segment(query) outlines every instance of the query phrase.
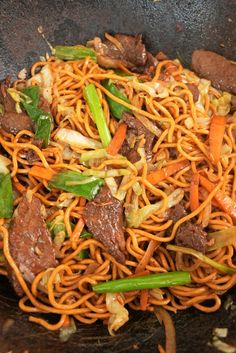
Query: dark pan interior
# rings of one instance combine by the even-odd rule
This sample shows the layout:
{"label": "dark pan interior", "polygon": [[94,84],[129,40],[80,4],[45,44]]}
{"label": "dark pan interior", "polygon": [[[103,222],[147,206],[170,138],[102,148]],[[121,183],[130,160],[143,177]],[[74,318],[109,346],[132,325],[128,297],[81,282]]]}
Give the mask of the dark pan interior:
{"label": "dark pan interior", "polygon": [[[15,78],[18,70],[29,66],[42,55],[50,51],[48,45],[38,32],[37,28],[42,25],[46,37],[52,45],[57,44],[71,44],[82,43],[107,31],[111,33],[121,32],[131,34],[142,33],[149,49],[154,52],[162,50],[172,57],[179,57],[185,65],[189,65],[191,53],[195,48],[206,48],[222,54],[229,58],[236,60],[236,0],[230,0],[147,0],[143,1],[137,0],[106,0],[102,1],[74,0],[27,0],[0,0],[0,80],[8,74]],[[155,352],[157,342],[164,343],[164,333],[154,316],[148,313],[131,313],[129,323],[123,327],[115,337],[110,337],[106,329],[100,322],[88,327],[78,323],[78,332],[68,342],[63,344],[58,341],[58,333],[49,333],[42,328],[27,321],[27,315],[19,311],[17,307],[17,300],[5,279],[0,278],[0,353],[22,353],[26,350],[30,353],[81,353],[88,352],[92,353],[125,352]],[[235,320],[233,311],[222,309],[218,312],[213,314],[200,313],[195,308],[174,315],[177,332],[177,353],[199,353],[218,352],[215,348],[208,345],[212,337],[212,328],[217,327],[229,327],[229,341],[233,341]],[[6,333],[4,323],[9,318],[14,320],[13,324]]]}

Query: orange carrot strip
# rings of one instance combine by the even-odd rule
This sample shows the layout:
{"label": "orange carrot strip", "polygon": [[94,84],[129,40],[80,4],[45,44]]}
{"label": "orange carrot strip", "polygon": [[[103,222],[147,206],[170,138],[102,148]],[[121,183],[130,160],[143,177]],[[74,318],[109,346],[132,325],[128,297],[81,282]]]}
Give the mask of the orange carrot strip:
{"label": "orange carrot strip", "polygon": [[52,178],[56,173],[53,171],[49,169],[47,169],[43,167],[38,166],[34,166],[29,170],[29,174],[35,177],[41,178],[49,181],[49,180],[53,179]]}
{"label": "orange carrot strip", "polygon": [[226,117],[222,116],[213,115],[211,119],[209,134],[209,138],[210,156],[214,163],[217,164],[220,159],[221,151],[226,124]]}
{"label": "orange carrot strip", "polygon": [[148,290],[146,289],[142,289],[140,295],[140,310],[145,311],[146,311],[148,303]]}
{"label": "orange carrot strip", "polygon": [[85,224],[82,218],[80,218],[77,223],[71,235],[71,241],[73,242],[77,241],[83,229]]}
{"label": "orange carrot strip", "polygon": [[[218,205],[222,210],[228,214],[235,220],[236,220],[236,202],[230,197],[220,190],[218,190],[214,197],[214,198]],[[214,190],[215,186],[215,185],[205,178],[206,177],[200,176],[200,182],[203,187],[209,192],[211,192]]]}
{"label": "orange carrot strip", "polygon": [[190,207],[192,212],[196,210],[199,206],[199,175],[198,173],[194,173],[192,177],[190,188]]}
{"label": "orange carrot strip", "polygon": [[13,177],[13,184],[14,186],[17,190],[18,191],[21,193],[25,192],[26,188],[20,183],[16,177]]}
{"label": "orange carrot strip", "polygon": [[111,142],[107,148],[107,152],[112,155],[116,155],[119,151],[125,139],[127,129],[127,125],[123,123],[121,123],[118,127],[118,128]]}
{"label": "orange carrot strip", "polygon": [[159,170],[153,172],[148,175],[147,178],[148,181],[153,184],[156,184],[162,181],[168,177],[176,173],[189,165],[189,162],[186,160],[171,164],[170,165]]}
{"label": "orange carrot strip", "polygon": [[147,265],[148,264],[150,259],[153,255],[154,252],[159,245],[160,243],[155,240],[151,239],[149,243],[144,255],[139,263],[136,268],[135,273],[140,275],[141,272],[145,271],[145,269]]}
{"label": "orange carrot strip", "polygon": [[165,64],[166,70],[166,71],[170,76],[172,73],[176,81],[181,81],[181,76],[179,74],[175,74],[175,73],[177,70],[178,69],[176,65],[175,66],[172,62],[168,62]]}
{"label": "orange carrot strip", "polygon": [[3,241],[1,239],[0,244],[0,249],[4,248],[3,247]]}
{"label": "orange carrot strip", "polygon": [[131,278],[132,277],[143,276],[151,274],[150,273],[150,271],[148,270],[146,270],[144,271],[127,276]]}

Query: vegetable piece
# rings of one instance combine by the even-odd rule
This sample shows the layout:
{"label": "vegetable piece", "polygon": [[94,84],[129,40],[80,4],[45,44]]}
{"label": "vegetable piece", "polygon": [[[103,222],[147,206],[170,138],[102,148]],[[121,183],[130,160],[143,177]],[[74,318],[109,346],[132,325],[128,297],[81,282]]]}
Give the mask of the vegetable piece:
{"label": "vegetable piece", "polygon": [[[236,202],[230,197],[220,190],[218,190],[215,195],[214,198],[215,200],[218,204],[221,209],[228,214],[235,220],[236,220]],[[208,192],[212,192],[214,190],[215,186],[215,185],[205,178],[206,177],[200,176],[200,183]]]}
{"label": "vegetable piece", "polygon": [[126,72],[125,72],[119,69],[114,69],[113,72],[114,70],[115,74],[123,77],[130,77],[131,78],[135,76],[130,73]]}
{"label": "vegetable piece", "polygon": [[83,148],[98,149],[102,147],[101,143],[100,142],[82,135],[82,134],[77,131],[70,129],[64,128],[60,128],[62,129],[59,129],[55,136],[55,139],[64,144],[68,144],[69,145],[73,148]]}
{"label": "vegetable piece", "polygon": [[[109,105],[111,113],[115,118],[120,119],[121,119],[124,112],[130,112],[132,111],[128,108],[115,101],[111,98],[107,96],[106,97],[107,101]],[[110,80],[107,79],[102,81],[103,86],[111,93],[115,96],[124,101],[128,103],[130,103],[129,99],[112,83],[111,80]]]}
{"label": "vegetable piece", "polygon": [[231,268],[223,264],[221,264],[211,259],[205,255],[198,251],[190,248],[172,245],[167,245],[167,249],[170,250],[172,250],[176,252],[181,252],[185,254],[191,255],[197,258],[203,262],[211,266],[219,271],[223,273],[230,274],[234,274],[236,273],[236,269]]}
{"label": "vegetable piece", "polygon": [[208,234],[208,238],[214,240],[214,241],[213,245],[209,246],[208,250],[211,251],[222,248],[225,246],[231,245],[236,243],[236,226],[232,226],[232,227],[224,229],[211,233]]}
{"label": "vegetable piece", "polygon": [[11,164],[11,163],[10,159],[7,158],[1,155],[0,156],[0,174],[4,174],[4,175],[9,173],[9,171],[7,167]]}
{"label": "vegetable piece", "polygon": [[38,166],[33,166],[29,171],[29,175],[31,175],[35,177],[41,178],[48,181],[52,179],[52,178],[56,173],[50,169]]}
{"label": "vegetable piece", "polygon": [[65,170],[59,173],[54,176],[49,183],[49,187],[52,188],[62,189],[62,190],[73,193],[78,196],[82,196],[87,199],[90,200],[94,198],[98,192],[100,188],[104,183],[105,182],[101,179],[97,178],[94,180],[85,184],[77,185],[69,185],[66,183],[71,182],[82,181],[87,178],[87,177],[78,172],[70,171]]}
{"label": "vegetable piece", "polygon": [[141,311],[145,311],[147,310],[148,300],[148,291],[147,289],[143,289],[141,290],[140,299],[140,309]]}
{"label": "vegetable piece", "polygon": [[93,60],[96,61],[96,54],[94,50],[81,46],[63,46],[59,45],[54,47],[55,55],[56,58],[63,60],[81,60],[87,58],[85,57],[89,57]]}
{"label": "vegetable piece", "polygon": [[11,176],[8,172],[7,174],[0,174],[0,218],[11,218],[13,213],[13,194],[12,187]]}
{"label": "vegetable piece", "polygon": [[130,173],[130,171],[126,169],[120,168],[122,169],[118,169],[104,170],[97,170],[89,169],[83,172],[83,175],[86,176],[93,176],[101,178],[114,177],[122,176],[125,175],[129,175]]}
{"label": "vegetable piece", "polygon": [[29,116],[33,121],[36,125],[35,132],[35,139],[38,140],[42,140],[43,142],[43,147],[47,147],[49,143],[51,129],[52,123],[52,116],[49,114],[38,108],[39,98],[39,87],[37,86],[33,86],[24,89],[23,92],[26,98],[22,101],[22,105],[26,111]]}
{"label": "vegetable piece", "polygon": [[171,164],[170,165],[159,170],[153,172],[148,175],[147,178],[149,182],[155,185],[169,177],[175,174],[179,171],[183,169],[189,165],[189,162],[186,160]]}
{"label": "vegetable piece", "polygon": [[77,330],[75,322],[73,318],[70,318],[68,323],[66,322],[60,329],[59,338],[61,342],[67,342],[71,336],[72,334],[76,333]]}
{"label": "vegetable piece", "polygon": [[110,144],[111,140],[111,137],[109,129],[107,125],[103,110],[100,102],[99,97],[94,84],[88,84],[84,89],[84,95],[87,102],[93,118],[97,127],[103,146],[106,147]]}
{"label": "vegetable piece", "polygon": [[87,249],[82,249],[74,258],[79,261],[85,259],[89,257],[89,253]]}
{"label": "vegetable piece", "polygon": [[[156,203],[144,206],[143,208],[137,210],[136,208],[131,207],[131,211],[126,211],[126,219],[129,227],[133,227],[136,228],[151,215],[156,212],[162,207],[164,201],[160,201]],[[184,190],[180,188],[178,188],[169,195],[168,194],[167,201],[167,208],[171,208],[177,204],[183,199],[184,195]]]}
{"label": "vegetable piece", "polygon": [[120,300],[118,300],[117,296],[119,295],[115,293],[107,293],[106,296],[106,302],[107,310],[112,314],[108,322],[108,330],[110,334],[114,336],[114,331],[116,331],[122,326],[129,320],[129,314],[127,309],[121,304]]}
{"label": "vegetable piece", "polygon": [[85,230],[83,231],[82,232],[80,236],[80,238],[84,239],[88,239],[92,237],[92,234],[89,232]]}
{"label": "vegetable piece", "polygon": [[78,240],[83,229],[85,224],[82,218],[80,218],[77,223],[75,227],[71,236],[71,240],[72,242],[77,241],[78,241]]}
{"label": "vegetable piece", "polygon": [[97,149],[94,151],[87,151],[81,154],[80,158],[80,162],[83,163],[91,160],[94,159],[106,158],[108,155],[106,149],[105,149],[99,148],[101,149]]}
{"label": "vegetable piece", "polygon": [[190,188],[190,207],[192,212],[196,210],[199,206],[199,175],[198,173],[194,173],[192,178]]}
{"label": "vegetable piece", "polygon": [[126,137],[127,125],[123,123],[119,125],[111,142],[107,148],[107,152],[112,155],[117,155]]}
{"label": "vegetable piece", "polygon": [[110,281],[92,286],[93,290],[98,293],[104,293],[111,292],[109,293],[120,292],[125,292],[129,291],[145,289],[150,288],[155,288],[170,287],[178,285],[183,285],[191,283],[190,273],[186,272],[177,271],[175,272],[171,272],[154,274],[143,276],[132,277]]}
{"label": "vegetable piece", "polygon": [[219,162],[220,158],[223,140],[226,124],[226,117],[223,116],[213,115],[211,119],[209,134],[209,138],[210,156],[213,160],[213,161],[216,165]]}
{"label": "vegetable piece", "polygon": [[[158,319],[161,324],[164,323],[165,331],[166,342],[165,347],[165,352],[168,353],[176,353],[176,335],[175,326],[171,317],[167,310],[160,306],[156,306],[154,309],[154,313],[155,313]],[[161,352],[160,348],[159,347],[161,345],[158,345],[159,350]]]}

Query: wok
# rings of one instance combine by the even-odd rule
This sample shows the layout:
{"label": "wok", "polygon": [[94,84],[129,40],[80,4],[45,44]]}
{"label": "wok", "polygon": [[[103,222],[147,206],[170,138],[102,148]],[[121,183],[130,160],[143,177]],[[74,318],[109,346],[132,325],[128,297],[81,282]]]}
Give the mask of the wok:
{"label": "wok", "polygon": [[[128,0],[95,0],[91,1],[59,0],[0,0],[0,80],[8,74],[15,78],[17,72],[25,67],[29,67],[38,57],[50,51],[48,45],[37,30],[38,26],[42,26],[46,37],[52,45],[57,44],[70,44],[83,43],[97,35],[101,35],[106,31],[113,33],[120,32],[130,34],[142,33],[148,48],[155,53],[158,49],[164,51],[171,57],[179,57],[185,65],[189,65],[192,51],[197,48],[206,48],[236,60],[236,0],[230,0]],[[101,322],[88,326],[78,323],[78,332],[66,343],[59,343],[58,333],[51,333],[40,327],[27,321],[27,315],[19,311],[16,298],[6,279],[0,277],[0,353],[10,352],[17,353],[75,353],[140,352],[146,353],[155,351],[157,342],[164,343],[164,331],[151,313],[130,313],[130,321],[119,332],[115,337],[110,337],[106,329]],[[192,309],[174,315],[177,333],[177,353],[201,353],[217,352],[217,350],[209,345],[214,327],[225,327],[229,329],[228,341],[234,342],[234,312],[223,308],[219,312],[212,314],[201,313],[196,310]],[[10,327],[6,331],[6,322],[8,318],[13,319]],[[231,294],[234,299],[234,290]]]}

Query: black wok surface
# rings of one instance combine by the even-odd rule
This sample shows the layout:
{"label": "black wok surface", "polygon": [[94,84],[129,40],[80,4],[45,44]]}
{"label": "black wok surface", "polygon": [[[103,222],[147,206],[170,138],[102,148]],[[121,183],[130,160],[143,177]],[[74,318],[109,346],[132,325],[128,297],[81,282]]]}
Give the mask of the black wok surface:
{"label": "black wok surface", "polygon": [[[142,33],[149,49],[154,52],[161,50],[167,53],[170,57],[179,57],[185,65],[189,65],[191,53],[195,48],[204,48],[218,52],[229,58],[236,60],[236,0],[230,0],[147,0],[143,1],[139,0],[119,1],[115,0],[93,1],[83,0],[79,1],[71,0],[0,0],[0,80],[9,74],[14,78],[19,70],[30,65],[42,55],[51,50],[37,29],[42,25],[46,37],[52,45],[57,44],[73,44],[85,42],[97,35],[101,35],[106,31],[112,33],[121,32],[131,34]],[[106,329],[100,322],[88,327],[78,323],[78,332],[68,342],[63,344],[58,341],[58,333],[50,333],[35,324],[28,323],[26,314],[20,312],[17,307],[17,300],[8,283],[4,278],[0,278],[0,353],[76,353],[141,352],[146,353],[155,352],[157,342],[164,343],[164,331],[152,315],[148,313],[130,313],[130,322],[123,327],[115,337],[110,337]],[[234,312],[223,308],[219,312],[212,314],[205,314],[192,309],[174,315],[177,333],[177,353],[215,353],[216,349],[208,345],[212,337],[212,328],[217,327],[229,327],[229,341],[234,342],[235,323]],[[9,318],[14,320],[6,333],[5,324]]]}

